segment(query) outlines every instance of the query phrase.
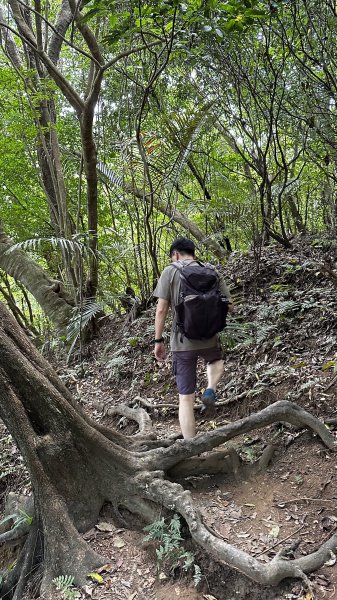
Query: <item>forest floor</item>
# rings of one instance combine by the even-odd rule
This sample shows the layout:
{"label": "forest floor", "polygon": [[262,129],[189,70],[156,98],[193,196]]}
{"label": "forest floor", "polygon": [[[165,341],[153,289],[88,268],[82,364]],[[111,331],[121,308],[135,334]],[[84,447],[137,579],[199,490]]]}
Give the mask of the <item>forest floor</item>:
{"label": "forest floor", "polygon": [[[197,431],[206,431],[246,416],[278,400],[291,400],[326,422],[327,426],[337,435],[337,409],[335,400],[337,389],[337,242],[326,237],[313,236],[296,239],[291,250],[273,246],[262,250],[261,255],[234,253],[223,270],[238,306],[235,317],[230,319],[223,341],[226,348],[225,373],[218,390],[218,407],[211,421],[204,419],[196,409]],[[265,472],[253,475],[189,477],[183,485],[190,490],[206,524],[221,538],[265,562],[296,541],[300,542],[294,552],[295,557],[312,552],[331,536],[337,526],[337,457],[325,448],[317,438],[307,431],[280,423],[235,439],[231,443],[245,463],[254,464],[270,441],[277,447],[272,462]],[[261,586],[211,560],[186,537],[183,546],[194,554],[194,560],[201,570],[201,581],[195,588],[191,572],[185,573],[174,558],[158,565],[154,543],[144,541],[145,534],[140,525],[131,530],[119,527],[105,506],[98,525],[84,536],[108,560],[100,583],[89,582],[80,598],[138,600],[226,600],[337,599],[337,572],[336,557],[333,553],[324,567],[309,576],[310,585],[301,581],[286,581],[274,588]],[[116,427],[128,435],[137,433],[137,425],[123,418],[109,415],[109,408],[120,404],[147,407],[159,437],[178,435],[177,396],[169,362],[158,366],[153,359],[154,311],[153,305],[130,324],[127,316],[104,318],[99,336],[91,345],[84,363],[66,367],[61,360],[56,364],[59,374],[85,408],[99,422]],[[11,488],[24,493],[29,490],[29,481],[19,454],[5,430],[0,428],[1,471],[0,502]],[[200,364],[197,398],[201,395],[206,383],[203,368]]]}

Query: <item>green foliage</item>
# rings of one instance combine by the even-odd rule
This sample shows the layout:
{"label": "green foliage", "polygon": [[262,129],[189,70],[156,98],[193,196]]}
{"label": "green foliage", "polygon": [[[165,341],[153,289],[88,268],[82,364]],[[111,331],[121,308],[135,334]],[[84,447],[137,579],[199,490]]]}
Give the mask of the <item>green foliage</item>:
{"label": "green foliage", "polygon": [[289,291],[290,287],[289,285],[281,284],[272,284],[270,287],[270,288],[274,293],[278,292],[281,293],[285,293]]}
{"label": "green foliage", "polygon": [[[336,106],[330,90],[335,88],[336,20],[329,3],[299,3],[258,0],[188,0],[181,2],[120,3],[115,0],[90,0],[83,3],[84,20],[97,32],[97,45],[108,44],[104,55],[110,58],[145,44],[158,44],[119,60],[116,69],[107,69],[95,115],[93,136],[98,152],[98,217],[99,301],[107,300],[112,311],[118,311],[118,299],[130,284],[141,301],[149,299],[159,270],[166,264],[166,250],[173,236],[186,233],[185,225],[174,220],[179,213],[200,229],[201,238],[222,242],[226,234],[236,249],[259,245],[268,218],[271,232],[282,239],[304,229],[317,231],[335,226],[336,151],[331,141],[336,139]],[[2,54],[0,76],[0,182],[1,186],[0,211],[7,232],[19,244],[13,247],[35,252],[35,257],[51,274],[77,290],[83,289],[87,261],[92,259],[88,244],[88,216],[79,122],[54,83],[24,63],[19,74]],[[58,136],[60,155],[59,171],[65,183],[65,196],[72,239],[58,237],[52,207],[41,171],[41,133]],[[59,69],[83,99],[90,76],[89,59],[63,43]],[[251,331],[231,331],[230,325],[225,335],[228,349],[251,342]],[[55,105],[56,122],[41,125],[40,108],[50,101]],[[67,255],[71,269],[78,259],[82,277],[72,280],[59,259]],[[86,317],[73,320],[69,343],[77,342]],[[282,267],[282,278],[305,268],[289,259]],[[282,281],[271,288],[273,293],[287,294],[287,284]],[[50,20],[56,19],[60,5],[51,1]],[[322,242],[317,235],[316,248],[333,249],[331,242]],[[74,32],[77,46],[87,51],[78,31]],[[23,47],[18,44],[18,53],[24,61]],[[286,318],[290,308],[279,315]],[[324,55],[324,70],[320,65]]]}
{"label": "green foliage", "polygon": [[179,516],[175,513],[169,521],[162,518],[145,527],[143,531],[148,532],[144,540],[157,542],[156,554],[157,560],[157,568],[158,572],[165,567],[169,572],[173,572],[177,567],[181,568],[183,572],[188,572],[193,568],[193,579],[196,587],[200,582],[202,577],[200,567],[195,562],[195,558],[192,552],[186,551],[182,543],[184,541],[181,532],[181,525]]}
{"label": "green foliage", "polygon": [[252,463],[257,459],[256,451],[253,447],[249,446],[242,446],[241,448],[241,452],[251,464]]}
{"label": "green foliage", "polygon": [[62,575],[57,577],[52,580],[57,590],[61,593],[63,600],[73,600],[81,596],[80,592],[73,588],[74,577],[69,575]]}
{"label": "green foliage", "polygon": [[141,5],[132,3],[125,5],[113,0],[86,0],[87,10],[84,18],[86,22],[93,18],[108,16],[110,28],[109,34],[105,36],[105,41],[111,44],[115,43],[127,34],[145,31],[157,35],[164,32],[168,34],[173,30],[177,18],[180,26],[186,29],[193,28],[194,32],[198,31],[200,35],[215,35],[217,40],[222,40],[225,32],[241,32],[247,27],[266,17],[267,13],[263,4],[257,0],[231,0],[224,2],[218,2],[214,0],[188,0],[184,3],[172,2],[165,1],[158,3],[150,1]]}
{"label": "green foliage", "polygon": [[15,529],[24,523],[26,523],[30,525],[32,522],[32,518],[23,511],[20,511],[20,513],[15,513],[8,515],[0,521],[0,525],[4,525],[6,523],[10,521],[14,521],[13,522],[11,529],[13,530]]}
{"label": "green foliage", "polygon": [[70,348],[68,354],[68,361],[71,356],[82,335],[93,321],[98,316],[103,314],[102,306],[90,299],[83,299],[82,305],[73,309],[73,315],[67,326],[67,333],[66,338],[68,343],[70,343]]}
{"label": "green foliage", "polygon": [[80,235],[76,235],[73,239],[62,238],[53,236],[49,238],[43,238],[39,237],[25,240],[17,243],[12,246],[8,251],[8,253],[18,249],[35,251],[39,249],[42,245],[46,243],[51,245],[55,249],[59,249],[63,251],[75,254],[79,253],[80,255],[87,254],[91,251],[84,243],[79,240]]}

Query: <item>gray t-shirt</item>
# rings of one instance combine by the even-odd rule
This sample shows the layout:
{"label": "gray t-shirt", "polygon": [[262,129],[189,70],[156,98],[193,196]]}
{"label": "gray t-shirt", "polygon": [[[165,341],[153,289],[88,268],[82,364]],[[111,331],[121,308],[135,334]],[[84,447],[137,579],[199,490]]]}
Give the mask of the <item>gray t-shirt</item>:
{"label": "gray t-shirt", "polygon": [[[179,301],[180,279],[180,273],[178,269],[172,265],[168,265],[163,271],[154,292],[154,296],[169,301],[172,311],[172,324],[170,340],[170,346],[172,351],[183,351],[199,349],[211,348],[218,345],[218,337],[216,335],[206,340],[191,340],[182,335],[177,328],[176,321],[175,306]],[[219,277],[220,289],[221,293],[227,297],[231,301],[230,293],[221,274],[217,272]],[[196,262],[196,261],[186,260],[178,261],[183,265]]]}

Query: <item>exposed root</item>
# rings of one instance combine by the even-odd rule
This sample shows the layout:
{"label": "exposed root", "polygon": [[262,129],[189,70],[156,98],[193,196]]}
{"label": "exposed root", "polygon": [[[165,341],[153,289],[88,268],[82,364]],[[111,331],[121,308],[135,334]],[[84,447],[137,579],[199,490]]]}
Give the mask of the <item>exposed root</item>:
{"label": "exposed root", "polygon": [[[231,423],[211,432],[200,434],[192,440],[178,440],[166,447],[154,448],[142,452],[132,449],[133,438],[109,431],[86,416],[57,377],[11,319],[4,314],[0,304],[0,416],[16,441],[30,473],[35,502],[34,527],[28,535],[18,566],[7,578],[7,600],[11,600],[9,593],[14,584],[18,584],[17,600],[37,556],[33,542],[38,526],[43,536],[43,569],[41,591],[46,600],[54,598],[53,579],[59,575],[72,574],[76,585],[84,585],[88,572],[105,563],[104,559],[93,552],[79,533],[93,526],[104,502],[129,509],[148,520],[153,518],[155,505],[179,512],[184,518],[196,543],[217,560],[239,571],[255,581],[267,585],[274,585],[287,577],[303,577],[305,573],[319,568],[337,548],[337,532],[315,552],[305,557],[289,560],[279,554],[266,564],[229,544],[217,536],[203,524],[193,504],[191,494],[179,485],[166,480],[164,475],[178,464],[211,450],[235,437],[281,421],[308,428],[318,435],[330,450],[336,447],[335,440],[323,423],[295,404],[285,401],[278,402],[237,422]],[[238,456],[220,452],[218,461],[212,455],[189,463],[197,469],[206,464],[208,469],[217,469],[230,458],[234,473],[237,467]],[[152,435],[152,425],[144,410],[123,407],[123,414],[140,423],[141,435]],[[259,466],[267,464],[271,454],[267,449]],[[143,445],[151,443],[143,439]]]}
{"label": "exposed root", "polygon": [[272,459],[276,449],[276,446],[272,444],[269,444],[263,451],[261,456],[258,462],[258,465],[259,471],[265,471],[268,467]]}
{"label": "exposed root", "polygon": [[33,571],[40,563],[42,559],[42,552],[41,539],[38,524],[33,522],[30,528],[29,534],[16,562],[14,569],[10,570],[3,585],[0,590],[0,598],[7,600],[20,600],[27,583]]}
{"label": "exposed root", "polygon": [[123,416],[138,423],[139,427],[139,433],[134,437],[144,437],[147,439],[156,439],[156,435],[153,429],[152,421],[149,415],[144,409],[140,408],[132,408],[125,405],[119,405],[121,406],[109,408],[105,412],[105,414],[110,416],[119,415]]}
{"label": "exposed root", "polygon": [[330,556],[330,551],[336,551],[337,545],[337,532],[315,552],[297,559],[287,560],[280,554],[267,563],[261,562],[247,553],[226,542],[215,535],[203,523],[193,504],[192,498],[189,491],[184,491],[180,485],[159,479],[148,482],[147,491],[147,497],[153,499],[160,500],[165,507],[179,512],[187,522],[192,538],[213,557],[219,562],[223,562],[231,568],[237,570],[256,582],[265,585],[276,585],[286,578],[299,578],[307,580],[305,574],[316,570],[322,566]]}
{"label": "exposed root", "polygon": [[234,448],[229,448],[223,451],[220,451],[198,457],[193,457],[177,464],[166,473],[173,479],[179,479],[190,476],[198,476],[204,474],[209,474],[224,473],[237,475],[241,465],[241,460]]}
{"label": "exposed root", "polygon": [[[178,403],[157,403],[155,404],[146,399],[139,396],[135,396],[133,400],[138,402],[144,406],[151,411],[164,408],[165,409],[170,409],[178,412]],[[218,399],[216,403],[216,407],[221,407],[226,406],[243,398],[247,396],[248,391],[232,397],[225,400],[220,400]],[[194,410],[197,411],[201,410],[205,406],[201,403],[194,403]]]}
{"label": "exposed root", "polygon": [[177,480],[192,476],[211,475],[223,473],[233,475],[236,479],[239,475],[245,477],[249,477],[254,474],[266,470],[274,454],[276,447],[275,445],[268,445],[264,450],[259,460],[253,463],[247,464],[242,461],[239,455],[232,446],[225,450],[202,455],[201,457],[194,457],[185,460],[177,464],[167,472],[167,475],[174,480]]}
{"label": "exposed root", "polygon": [[269,425],[276,422],[286,422],[298,426],[306,427],[311,430],[319,436],[324,444],[330,449],[337,449],[337,444],[335,439],[321,421],[297,405],[289,401],[281,400],[249,416],[219,428],[211,432],[199,434],[191,440],[179,440],[169,448],[162,448],[155,450],[151,450],[145,454],[146,460],[146,467],[150,470],[158,467],[166,471],[183,460],[210,450],[238,436]]}

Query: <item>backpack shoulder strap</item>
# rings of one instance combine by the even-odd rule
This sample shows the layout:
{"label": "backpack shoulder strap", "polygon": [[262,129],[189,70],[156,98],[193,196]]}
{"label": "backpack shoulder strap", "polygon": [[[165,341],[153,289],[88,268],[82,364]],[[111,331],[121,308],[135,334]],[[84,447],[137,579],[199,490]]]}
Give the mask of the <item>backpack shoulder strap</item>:
{"label": "backpack shoulder strap", "polygon": [[196,263],[200,266],[212,266],[207,264],[209,263],[204,263],[198,260],[194,260],[187,264],[182,264],[182,261],[175,261],[171,263],[171,266],[173,266],[181,272],[188,266],[192,263]]}
{"label": "backpack shoulder strap", "polygon": [[184,266],[185,265],[182,265],[179,261],[175,261],[171,263],[171,266],[175,267],[175,268],[181,272],[183,270]]}

